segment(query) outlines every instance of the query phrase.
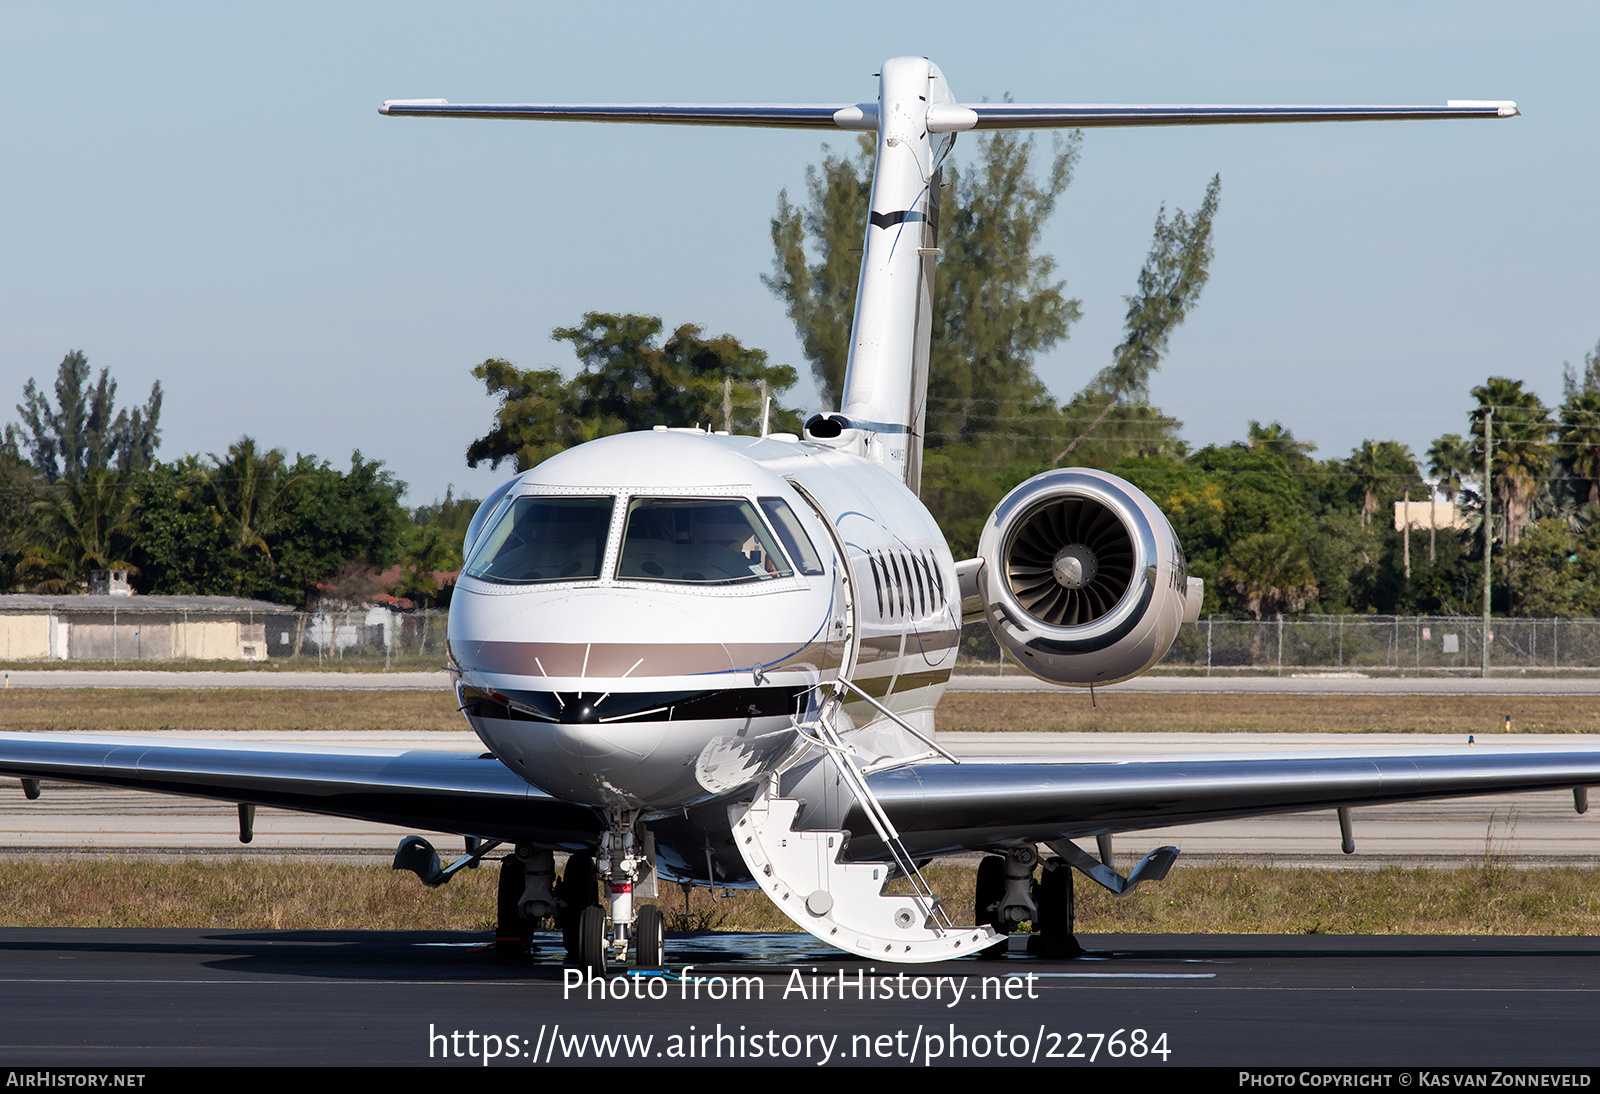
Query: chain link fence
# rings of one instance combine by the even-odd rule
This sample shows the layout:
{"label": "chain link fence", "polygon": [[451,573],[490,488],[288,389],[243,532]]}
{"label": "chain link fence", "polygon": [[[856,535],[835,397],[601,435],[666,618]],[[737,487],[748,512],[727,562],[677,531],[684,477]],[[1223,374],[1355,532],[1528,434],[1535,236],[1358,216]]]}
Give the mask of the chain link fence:
{"label": "chain link fence", "polygon": [[[353,610],[248,612],[145,612],[132,605],[114,612],[52,616],[0,613],[0,663],[19,665],[61,661],[158,668],[236,664],[267,667],[408,671],[440,669],[446,661],[447,613],[442,610],[403,611],[379,607]],[[1482,673],[1485,626],[1478,617],[1342,615],[1297,617],[1265,621],[1213,616],[1185,626],[1156,671],[1194,675],[1328,673],[1435,675]],[[1502,673],[1600,672],[1600,619],[1496,618],[1488,626],[1489,671]],[[977,675],[1023,674],[1023,670],[1005,658],[986,625],[980,622],[963,627],[956,672]]]}
{"label": "chain link fence", "polygon": [[[1482,617],[1343,615],[1296,617],[1265,621],[1213,616],[1183,627],[1176,641],[1155,671],[1194,675],[1328,673],[1423,675],[1479,674],[1483,671],[1485,630]],[[1488,624],[1489,669],[1491,673],[1600,672],[1600,619],[1494,618]],[[984,674],[1022,673],[1021,668],[1003,660],[986,624],[964,626],[957,671]]]}
{"label": "chain link fence", "polygon": [[340,611],[143,610],[135,603],[109,611],[0,612],[0,663],[19,666],[61,662],[163,668],[242,666],[401,671],[436,670],[445,665],[447,614],[444,610],[401,611],[382,607]]}

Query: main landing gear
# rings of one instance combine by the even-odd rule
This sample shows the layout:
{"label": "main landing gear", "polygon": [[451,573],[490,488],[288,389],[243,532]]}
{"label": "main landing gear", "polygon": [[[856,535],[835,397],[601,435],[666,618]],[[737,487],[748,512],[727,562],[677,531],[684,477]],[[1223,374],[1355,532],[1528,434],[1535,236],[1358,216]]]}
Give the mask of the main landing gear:
{"label": "main landing gear", "polygon": [[559,916],[554,877],[554,857],[552,851],[523,845],[501,860],[497,898],[496,954],[504,958],[519,959],[536,951],[532,935],[547,919]]}
{"label": "main landing gear", "polygon": [[[1032,922],[1035,931],[1028,938],[1028,953],[1044,958],[1071,958],[1084,952],[1074,936],[1074,895],[1072,869],[1063,859],[1053,856],[1044,862],[1037,882],[1033,877],[1040,860],[1034,847],[1012,848],[1004,855],[986,856],[980,863],[976,882],[975,911],[978,924],[989,926],[1002,935],[1008,935],[1024,922]],[[980,958],[992,959],[1004,956],[1007,947],[1000,945],[981,951]]]}
{"label": "main landing gear", "polygon": [[[1116,871],[1111,834],[1097,834],[1099,860],[1068,839],[1055,840],[1046,846],[1055,854],[1043,862],[1037,882],[1032,875],[1039,862],[1035,847],[1013,848],[982,860],[978,871],[975,901],[978,922],[1006,935],[1023,922],[1031,922],[1035,928],[1028,941],[1028,953],[1044,958],[1071,958],[1084,952],[1074,936],[1074,871],[1080,872],[1118,897],[1126,896],[1144,881],[1160,881],[1165,877],[1180,853],[1175,846],[1162,846],[1146,854],[1125,876]],[[997,945],[981,954],[988,959],[1003,956],[1007,948]]]}

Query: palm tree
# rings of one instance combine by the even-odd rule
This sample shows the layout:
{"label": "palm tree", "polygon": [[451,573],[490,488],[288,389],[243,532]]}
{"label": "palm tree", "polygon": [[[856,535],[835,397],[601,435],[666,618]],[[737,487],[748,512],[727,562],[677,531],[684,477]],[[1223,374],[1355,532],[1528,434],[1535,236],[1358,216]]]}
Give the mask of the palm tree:
{"label": "palm tree", "polygon": [[[1445,494],[1447,503],[1453,503],[1462,491],[1464,477],[1469,476],[1472,470],[1472,457],[1470,445],[1458,434],[1446,434],[1435,440],[1428,451],[1429,473],[1435,478],[1434,499],[1440,491]],[[1435,532],[1437,521],[1435,511],[1430,518],[1430,562],[1435,561]]]}
{"label": "palm tree", "polygon": [[84,586],[93,570],[138,570],[125,559],[137,529],[134,513],[134,498],[128,479],[118,471],[102,468],[85,470],[79,480],[64,480],[53,485],[37,506],[39,541],[28,545],[18,566],[19,576],[37,580],[33,588],[40,592],[72,592]]}
{"label": "palm tree", "polygon": [[270,567],[273,560],[267,538],[290,491],[300,480],[299,476],[284,478],[285,454],[278,448],[259,454],[254,440],[247,436],[230,446],[226,459],[211,455],[216,465],[208,476],[214,506],[227,523],[234,548],[242,554],[257,552]]}
{"label": "palm tree", "polygon": [[1560,440],[1563,450],[1562,460],[1576,477],[1588,480],[1587,502],[1593,504],[1600,500],[1600,390],[1586,388],[1575,391],[1565,400],[1561,408]]}
{"label": "palm tree", "polygon": [[1354,451],[1345,466],[1355,476],[1362,491],[1361,513],[1363,525],[1370,525],[1371,519],[1382,507],[1379,494],[1397,496],[1419,481],[1418,469],[1409,447],[1393,441],[1376,442],[1367,439]]}
{"label": "palm tree", "polygon": [[1248,423],[1246,446],[1253,449],[1261,449],[1281,456],[1291,469],[1298,470],[1310,463],[1309,454],[1317,449],[1315,444],[1295,438],[1292,431],[1276,420],[1263,427],[1260,422],[1253,420]]}
{"label": "palm tree", "polygon": [[1346,463],[1357,479],[1363,494],[1360,510],[1363,527],[1370,525],[1371,517],[1378,509],[1376,493],[1384,477],[1377,445],[1375,441],[1365,440]]}
{"label": "palm tree", "polygon": [[1473,389],[1472,394],[1480,404],[1472,413],[1472,429],[1475,436],[1474,463],[1483,466],[1485,422],[1492,407],[1492,486],[1506,520],[1506,544],[1516,546],[1531,503],[1542,481],[1549,475],[1553,450],[1549,439],[1556,428],[1547,409],[1534,393],[1522,391],[1523,382],[1500,377],[1491,377],[1486,384]]}
{"label": "palm tree", "polygon": [[[1280,619],[1285,612],[1300,611],[1319,592],[1305,547],[1294,537],[1283,533],[1263,532],[1254,534],[1235,544],[1218,575],[1219,586],[1240,599],[1244,608],[1260,623],[1269,613]],[[1259,657],[1260,627],[1252,629],[1252,662]]]}

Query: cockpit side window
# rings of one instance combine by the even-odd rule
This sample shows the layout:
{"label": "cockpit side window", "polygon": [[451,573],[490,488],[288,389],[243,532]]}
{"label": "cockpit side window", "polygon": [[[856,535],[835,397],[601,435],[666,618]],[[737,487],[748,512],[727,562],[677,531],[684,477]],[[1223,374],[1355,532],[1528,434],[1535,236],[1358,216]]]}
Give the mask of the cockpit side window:
{"label": "cockpit side window", "polygon": [[802,574],[813,576],[824,573],[823,563],[795,513],[783,499],[775,497],[765,497],[758,500],[789,555]]}
{"label": "cockpit side window", "polygon": [[790,576],[794,573],[752,505],[742,498],[632,498],[629,505],[616,577],[621,580],[720,585],[753,582]]}
{"label": "cockpit side window", "polygon": [[526,584],[599,579],[614,508],[613,497],[580,498],[544,496],[525,496],[512,499],[481,538],[464,575],[497,583]]}

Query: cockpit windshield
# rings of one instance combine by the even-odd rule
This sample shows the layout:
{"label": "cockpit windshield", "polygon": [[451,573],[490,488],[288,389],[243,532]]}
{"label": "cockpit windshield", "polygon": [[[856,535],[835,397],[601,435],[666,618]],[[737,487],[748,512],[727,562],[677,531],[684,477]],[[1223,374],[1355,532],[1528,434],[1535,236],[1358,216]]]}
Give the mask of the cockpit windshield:
{"label": "cockpit windshield", "polygon": [[737,498],[635,498],[630,501],[617,575],[619,580],[706,584],[734,584],[792,576],[792,570],[750,502]]}
{"label": "cockpit windshield", "polygon": [[466,576],[500,583],[535,583],[599,579],[614,508],[613,497],[578,498],[541,496],[514,497],[484,535],[464,572]]}

